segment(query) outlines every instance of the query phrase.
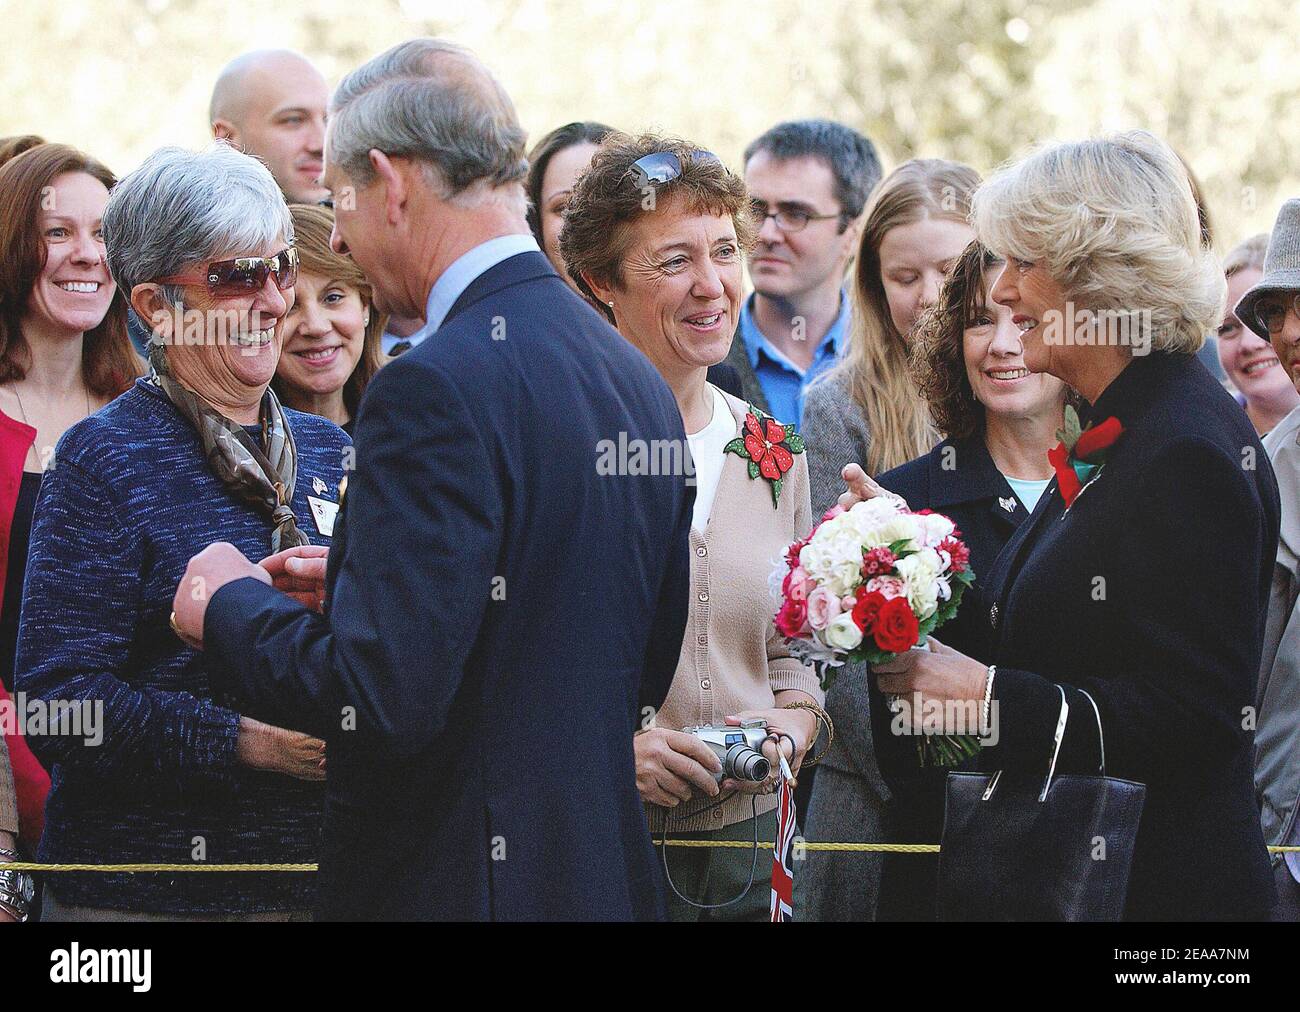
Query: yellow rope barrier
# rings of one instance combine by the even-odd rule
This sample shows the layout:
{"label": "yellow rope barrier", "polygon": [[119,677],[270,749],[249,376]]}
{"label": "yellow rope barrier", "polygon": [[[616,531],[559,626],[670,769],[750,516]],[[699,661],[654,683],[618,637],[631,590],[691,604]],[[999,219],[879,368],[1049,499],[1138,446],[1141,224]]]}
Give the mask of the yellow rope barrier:
{"label": "yellow rope barrier", "polygon": [[[312,863],[286,864],[146,864],[112,864],[11,862],[0,866],[9,870],[46,873],[76,872],[132,873],[199,872],[233,873],[244,872],[316,872],[319,865]],[[858,853],[865,852],[907,853],[914,854],[939,853],[939,844],[909,844],[818,842],[803,842],[795,845],[805,851]],[[694,848],[753,848],[753,841],[668,840],[667,846]],[[1300,846],[1267,846],[1269,853],[1300,853]],[[772,849],[772,841],[759,841],[759,849]]]}

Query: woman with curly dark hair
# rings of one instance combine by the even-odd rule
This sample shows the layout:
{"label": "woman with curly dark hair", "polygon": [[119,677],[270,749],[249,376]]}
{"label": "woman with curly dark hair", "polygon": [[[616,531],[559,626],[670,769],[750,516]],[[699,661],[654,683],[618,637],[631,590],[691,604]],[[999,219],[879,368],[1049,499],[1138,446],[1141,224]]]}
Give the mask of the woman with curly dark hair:
{"label": "woman with curly dark hair", "polygon": [[[1068,392],[1063,382],[1047,373],[1031,373],[1025,367],[1020,333],[1006,307],[995,304],[988,295],[1003,263],[977,242],[970,244],[950,271],[936,302],[917,323],[910,352],[912,377],[936,427],[947,437],[930,452],[880,475],[879,485],[905,498],[912,510],[932,509],[953,519],[969,547],[976,581],[958,615],[944,627],[944,641],[976,659],[987,656],[987,606],[980,606],[980,579],[1020,523],[1029,517],[1053,474],[1046,453],[1055,444]],[[838,678],[826,704],[838,727],[849,727],[853,715],[869,710],[875,756],[862,756],[858,769],[877,764],[891,796],[883,814],[885,838],[892,842],[935,843],[941,835],[946,768],[919,768],[913,739],[891,733],[891,714],[874,678],[850,671]],[[876,916],[881,920],[934,920],[937,855],[889,854],[884,857]],[[814,784],[807,839],[856,839],[854,825],[834,824],[861,806],[861,797],[872,794],[843,764],[822,769]],[[805,883],[827,899],[863,893],[856,855],[818,854],[805,870]],[[837,736],[837,747],[853,749],[854,735]]]}

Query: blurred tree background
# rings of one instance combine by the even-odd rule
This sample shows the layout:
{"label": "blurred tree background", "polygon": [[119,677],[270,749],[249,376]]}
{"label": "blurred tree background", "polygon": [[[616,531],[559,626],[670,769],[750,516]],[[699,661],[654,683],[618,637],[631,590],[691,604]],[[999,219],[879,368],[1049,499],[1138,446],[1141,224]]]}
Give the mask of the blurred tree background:
{"label": "blurred tree background", "polygon": [[0,135],[33,132],[85,148],[122,174],[159,144],[204,144],[209,90],[221,65],[243,50],[274,46],[295,48],[315,60],[332,83],[369,56],[413,34],[437,34],[471,46],[504,81],[532,138],[573,119],[600,119],[625,129],[658,129],[686,136],[736,164],[746,142],[779,119],[819,115],[851,122],[878,142],[888,168],[913,155],[961,158],[985,172],[1036,142],[1139,126],[1164,136],[1188,159],[1205,188],[1220,252],[1253,232],[1268,230],[1280,200],[1300,192],[1300,61],[1297,56],[1300,4],[1287,0],[987,0],[302,0],[258,6],[219,0],[0,0],[7,55],[0,63]]}

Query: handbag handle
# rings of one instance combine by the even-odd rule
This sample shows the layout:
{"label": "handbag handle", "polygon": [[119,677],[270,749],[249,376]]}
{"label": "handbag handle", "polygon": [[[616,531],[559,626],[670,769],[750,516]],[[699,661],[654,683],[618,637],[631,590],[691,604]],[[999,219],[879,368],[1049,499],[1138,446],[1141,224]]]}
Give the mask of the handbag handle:
{"label": "handbag handle", "polygon": [[1041,792],[1038,799],[1040,803],[1045,801],[1053,776],[1069,715],[1069,707],[1063,687],[1057,683],[1058,692],[1061,696],[1061,707],[1054,735],[1054,745],[1048,772]]}
{"label": "handbag handle", "polygon": [[1096,719],[1098,730],[1099,752],[1100,750],[1099,776],[1106,776],[1106,767],[1104,743],[1104,738],[1099,710],[1095,701],[1089,692],[1083,689],[1078,689],[1088,700],[1092,706]]}
{"label": "handbag handle", "polygon": [[[1038,799],[1040,803],[1045,801],[1052,780],[1069,714],[1069,706],[1063,687],[1058,684],[1056,686],[1061,697],[1061,707],[1054,735],[1054,744],[1047,775]],[[1002,771],[998,769],[982,796],[981,800],[986,801],[990,799],[999,783]]]}

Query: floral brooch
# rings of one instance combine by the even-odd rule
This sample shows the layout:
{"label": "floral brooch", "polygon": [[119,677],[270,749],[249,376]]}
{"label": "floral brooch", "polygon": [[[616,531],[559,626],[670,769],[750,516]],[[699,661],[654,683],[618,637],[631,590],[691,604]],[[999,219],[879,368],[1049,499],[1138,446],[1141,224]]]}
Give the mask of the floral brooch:
{"label": "floral brooch", "polygon": [[1048,453],[1048,458],[1055,471],[1059,489],[1067,510],[1087,485],[1097,477],[1105,464],[1111,448],[1125,430],[1117,418],[1112,416],[1081,431],[1078,415],[1073,406],[1065,406],[1065,427],[1057,433],[1060,443]]}
{"label": "floral brooch", "polygon": [[794,455],[805,451],[805,441],[793,425],[784,425],[751,404],[744,420],[744,433],[724,446],[724,453],[734,453],[747,459],[750,480],[761,477],[769,482],[774,508],[777,508],[785,474],[794,464]]}

